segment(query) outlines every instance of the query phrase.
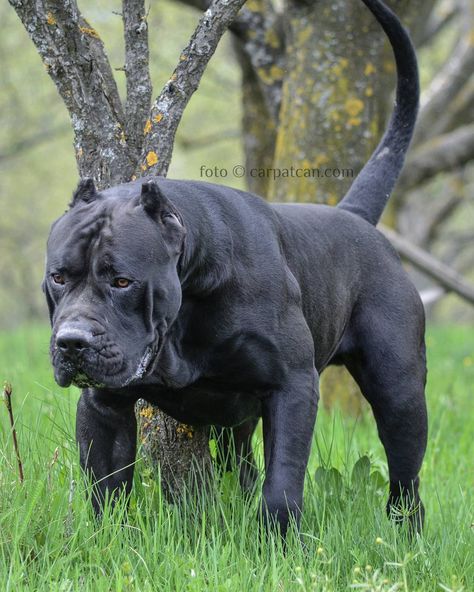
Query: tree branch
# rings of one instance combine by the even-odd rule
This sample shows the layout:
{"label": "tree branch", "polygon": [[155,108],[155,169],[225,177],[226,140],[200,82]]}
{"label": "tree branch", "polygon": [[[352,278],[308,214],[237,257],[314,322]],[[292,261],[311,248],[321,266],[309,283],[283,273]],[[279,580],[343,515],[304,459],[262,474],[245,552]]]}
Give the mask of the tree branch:
{"label": "tree branch", "polygon": [[133,161],[123,134],[124,114],[115,80],[102,42],[98,34],[82,16],[75,0],[64,2],[60,0],[9,0],[34,43],[69,112],[75,136],[76,157],[81,175],[94,177],[100,188],[129,178],[133,170]]}
{"label": "tree branch", "polygon": [[418,144],[439,133],[438,121],[445,112],[448,105],[462,89],[474,67],[474,45],[471,34],[466,34],[459,43],[452,56],[440,71],[433,79],[427,90],[421,95],[421,104],[414,142]]}
{"label": "tree branch", "polygon": [[213,0],[212,4],[202,17],[187,46],[182,53],[173,74],[152,106],[149,118],[145,125],[145,136],[138,176],[142,174],[153,174],[166,176],[170,163],[176,131],[185,108],[193,94],[197,89],[204,71],[222,36],[235,17],[245,0]]}
{"label": "tree branch", "polygon": [[441,115],[435,123],[434,128],[439,134],[451,131],[457,127],[462,125],[467,121],[474,121],[474,77],[471,77],[452,101],[445,113]]}
{"label": "tree branch", "polygon": [[[286,60],[283,28],[280,16],[275,11],[271,0],[254,0],[251,4],[243,7],[229,27],[230,31],[237,37],[254,70],[265,101],[266,106],[273,118],[277,121],[281,102],[281,91]],[[209,0],[180,0],[186,4],[204,10],[209,4]]]}
{"label": "tree branch", "polygon": [[122,16],[124,29],[125,47],[125,67],[127,94],[125,109],[125,131],[128,142],[137,162],[140,155],[143,139],[144,127],[150,110],[152,95],[152,87],[149,70],[149,52],[147,14],[145,8],[145,0],[122,0]]}
{"label": "tree branch", "polygon": [[453,195],[443,204],[429,221],[425,230],[421,244],[428,246],[434,243],[439,236],[443,226],[455,213],[462,204],[466,202],[466,198],[462,195],[457,194]]}
{"label": "tree branch", "polygon": [[396,232],[380,224],[378,228],[384,234],[401,256],[413,265],[449,291],[454,292],[471,304],[474,304],[474,286],[468,282],[459,274],[427,252],[413,244]]}
{"label": "tree branch", "polygon": [[[438,285],[426,289],[421,292],[420,296],[425,307],[431,306],[435,304],[440,300],[451,293],[452,291]],[[471,269],[473,265],[468,265],[464,264],[457,267],[463,273]],[[472,236],[470,233],[470,242],[472,242]]]}
{"label": "tree branch", "polygon": [[406,163],[397,187],[397,192],[405,192],[443,172],[449,172],[462,166],[474,158],[474,124],[470,124],[426,142],[414,151]]}
{"label": "tree branch", "polygon": [[420,292],[420,297],[426,310],[426,308],[435,304],[449,293],[443,288],[439,286],[435,286],[430,288],[425,289]]}
{"label": "tree branch", "polygon": [[428,44],[440,33],[459,15],[460,11],[459,3],[455,0],[449,0],[441,6],[439,10],[435,10],[428,19],[425,27],[417,43],[418,48]]}

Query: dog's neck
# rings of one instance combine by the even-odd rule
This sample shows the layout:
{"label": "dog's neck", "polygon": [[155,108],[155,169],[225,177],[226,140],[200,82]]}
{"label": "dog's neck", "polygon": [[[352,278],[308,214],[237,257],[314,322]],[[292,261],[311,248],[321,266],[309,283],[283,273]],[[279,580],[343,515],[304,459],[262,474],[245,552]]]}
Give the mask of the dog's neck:
{"label": "dog's neck", "polygon": [[184,295],[205,296],[217,289],[228,281],[232,274],[233,267],[232,263],[233,257],[233,239],[231,230],[221,219],[207,215],[202,210],[191,212],[180,210],[181,215],[186,231],[183,247],[178,266],[179,275]]}

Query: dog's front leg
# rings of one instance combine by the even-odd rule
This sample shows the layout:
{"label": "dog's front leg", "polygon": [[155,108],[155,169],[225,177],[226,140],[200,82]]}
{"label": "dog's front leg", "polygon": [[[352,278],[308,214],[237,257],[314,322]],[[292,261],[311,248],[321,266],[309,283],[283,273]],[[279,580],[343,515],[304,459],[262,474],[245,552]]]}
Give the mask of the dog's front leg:
{"label": "dog's front leg", "polygon": [[265,476],[262,507],[265,523],[271,525],[276,523],[279,527],[281,535],[285,537],[290,517],[292,517],[298,526],[302,509],[304,479],[309,456],[318,402],[318,377],[316,369],[291,371],[283,388],[273,393],[265,399],[263,406],[263,425],[265,464]]}
{"label": "dog's front leg", "polygon": [[76,438],[79,445],[81,466],[86,473],[93,481],[92,504],[96,514],[100,516],[107,493],[115,500],[123,491],[127,496],[131,491],[136,450],[136,442],[137,428],[134,407],[135,400],[125,400],[110,392],[103,392],[93,389],[85,389],[78,402],[76,425]]}

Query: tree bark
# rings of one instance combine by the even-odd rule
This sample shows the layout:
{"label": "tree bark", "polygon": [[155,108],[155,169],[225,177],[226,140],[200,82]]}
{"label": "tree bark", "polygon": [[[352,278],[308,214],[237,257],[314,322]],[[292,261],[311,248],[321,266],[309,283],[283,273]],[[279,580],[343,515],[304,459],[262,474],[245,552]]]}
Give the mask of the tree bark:
{"label": "tree bark", "polygon": [[42,3],[31,0],[9,0],[29,34],[69,112],[74,133],[74,148],[79,171],[81,177],[93,177],[98,187],[102,188],[129,180],[135,167],[132,153],[126,139],[124,129],[125,116],[114,77],[99,33],[83,18],[75,0],[46,0]]}
{"label": "tree bark", "polygon": [[166,499],[171,502],[175,501],[181,497],[185,491],[196,486],[205,485],[207,479],[212,470],[211,459],[209,452],[209,429],[180,423],[163,413],[155,406],[143,400],[139,400],[136,407],[136,412],[139,423],[139,441],[148,463],[154,471],[159,471],[161,478],[161,488]]}
{"label": "tree bark", "polygon": [[[369,12],[362,9],[359,3],[349,3],[344,0],[307,3],[296,0],[289,0],[287,4],[288,23],[287,28],[287,75],[283,84],[282,102],[274,162],[275,169],[288,169],[293,165],[309,169],[352,168],[356,173],[368,159],[373,145],[371,138],[378,136],[385,105],[379,98],[387,75],[383,74],[382,51],[384,38]],[[303,201],[336,204],[351,184],[352,178],[329,178],[294,177],[278,178],[271,183],[270,198],[279,201]]]}
{"label": "tree bark", "polygon": [[147,17],[144,0],[123,0],[122,5],[122,14],[125,44],[125,63],[124,68],[126,77],[125,132],[135,162],[138,162],[144,140],[144,124],[149,114],[152,95],[152,87],[149,70],[149,53]]}

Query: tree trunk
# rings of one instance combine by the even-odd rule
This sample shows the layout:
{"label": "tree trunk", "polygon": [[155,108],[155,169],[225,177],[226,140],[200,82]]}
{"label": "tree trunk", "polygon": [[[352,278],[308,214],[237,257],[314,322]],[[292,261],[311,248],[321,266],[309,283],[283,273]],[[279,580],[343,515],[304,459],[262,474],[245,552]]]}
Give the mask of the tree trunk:
{"label": "tree trunk", "polygon": [[[395,65],[384,32],[369,11],[358,2],[324,0],[311,3],[289,0],[287,4],[287,75],[284,81],[274,163],[275,168],[286,169],[295,166],[311,169],[319,169],[321,177],[281,177],[272,182],[269,196],[276,201],[301,201],[336,204],[346,192],[357,174],[368,159],[379,139],[385,125],[389,97],[395,86]],[[405,24],[409,24],[415,15],[419,19],[421,7],[418,2],[415,11],[410,0],[404,0],[390,3]],[[433,0],[425,0],[424,8],[433,6]],[[354,178],[347,170],[353,170]]]}
{"label": "tree trunk", "polygon": [[236,39],[235,48],[242,70],[242,105],[243,109],[242,130],[245,158],[246,182],[248,190],[260,196],[267,196],[269,188],[269,179],[267,176],[249,175],[252,168],[269,168],[273,166],[273,158],[276,135],[276,122],[269,110],[258,81],[257,76],[246,54],[242,49],[240,42]]}
{"label": "tree trunk", "polygon": [[209,447],[209,430],[206,426],[198,428],[185,424],[180,423],[165,414],[157,407],[143,400],[138,400],[136,407],[136,413],[139,424],[139,442],[148,463],[154,471],[160,470],[162,492],[168,501],[174,501],[180,498],[185,490],[196,485],[203,485],[212,469]]}

